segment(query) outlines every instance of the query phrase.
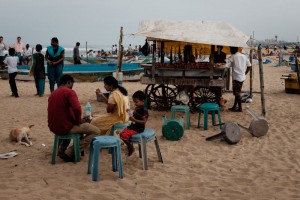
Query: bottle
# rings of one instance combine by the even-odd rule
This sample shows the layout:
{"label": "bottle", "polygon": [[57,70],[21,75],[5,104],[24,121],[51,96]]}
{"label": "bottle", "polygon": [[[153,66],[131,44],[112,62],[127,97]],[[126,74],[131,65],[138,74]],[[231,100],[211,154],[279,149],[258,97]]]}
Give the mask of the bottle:
{"label": "bottle", "polygon": [[86,116],[89,116],[90,120],[91,118],[91,106],[89,102],[87,102],[85,109],[86,107]]}

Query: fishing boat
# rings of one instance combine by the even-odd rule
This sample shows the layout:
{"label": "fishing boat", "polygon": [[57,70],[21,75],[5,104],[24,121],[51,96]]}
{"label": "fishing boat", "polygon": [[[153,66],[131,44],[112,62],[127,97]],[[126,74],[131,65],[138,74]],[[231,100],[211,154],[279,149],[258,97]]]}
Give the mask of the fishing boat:
{"label": "fishing boat", "polygon": [[[76,65],[72,64],[64,65],[63,74],[70,74],[74,77],[75,81],[87,81],[92,82],[99,81],[103,80],[105,76],[111,75],[116,72],[117,66],[115,63],[107,63],[103,64],[86,64]],[[123,81],[139,81],[143,74],[143,68],[141,68],[140,63],[123,63],[122,66],[123,77]],[[16,77],[17,80],[23,80],[25,81],[34,80],[33,77],[28,76],[29,72],[30,66],[26,65],[19,65],[18,68],[18,74]],[[2,79],[8,79],[7,69],[0,70],[0,75]],[[47,66],[45,66],[46,70],[47,73]]]}

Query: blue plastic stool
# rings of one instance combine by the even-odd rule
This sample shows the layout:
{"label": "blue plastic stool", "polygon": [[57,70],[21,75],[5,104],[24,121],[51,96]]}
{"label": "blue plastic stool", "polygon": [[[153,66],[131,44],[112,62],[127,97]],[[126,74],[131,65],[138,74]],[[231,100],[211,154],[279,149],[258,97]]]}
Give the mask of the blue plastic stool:
{"label": "blue plastic stool", "polygon": [[115,171],[119,171],[119,178],[123,180],[123,172],[122,159],[121,150],[120,139],[116,137],[112,136],[97,136],[91,141],[89,153],[88,168],[88,174],[91,174],[91,170],[93,170],[92,175],[92,179],[93,181],[97,181],[99,176],[98,171],[99,166],[98,168],[100,154],[99,153],[101,148],[107,148],[111,150],[112,154],[112,169],[115,173]]}
{"label": "blue plastic stool", "polygon": [[176,106],[172,106],[171,109],[171,119],[175,119],[175,113],[178,112],[185,112],[186,124],[187,129],[190,129],[190,116],[189,114],[190,110],[189,106],[185,105],[174,105]]}
{"label": "blue plastic stool", "polygon": [[204,130],[208,130],[208,114],[211,113],[212,115],[212,119],[213,125],[216,125],[215,120],[215,111],[219,112],[218,113],[218,118],[220,126],[221,129],[222,127],[221,123],[221,118],[220,113],[221,111],[218,104],[216,103],[204,103],[199,106],[198,127],[198,128],[200,127],[201,111],[204,113]]}
{"label": "blue plastic stool", "polygon": [[110,132],[110,136],[114,136],[114,131],[117,130],[122,129],[122,130],[131,124],[129,123],[124,123],[122,124],[114,124],[111,129]]}
{"label": "blue plastic stool", "polygon": [[75,162],[80,162],[80,150],[79,146],[80,136],[79,134],[66,134],[68,135],[58,136],[60,135],[55,135],[54,140],[53,150],[52,154],[52,158],[51,163],[54,164],[55,164],[57,153],[59,140],[69,139],[73,139],[74,150],[75,158]]}
{"label": "blue plastic stool", "polygon": [[144,132],[134,135],[131,136],[130,141],[132,144],[137,143],[138,143],[139,147],[139,157],[142,158],[143,169],[146,170],[148,169],[147,153],[146,144],[147,142],[154,141],[155,143],[157,153],[159,161],[162,163],[163,163],[162,155],[161,154],[160,149],[157,138],[153,129],[147,128],[144,131]]}

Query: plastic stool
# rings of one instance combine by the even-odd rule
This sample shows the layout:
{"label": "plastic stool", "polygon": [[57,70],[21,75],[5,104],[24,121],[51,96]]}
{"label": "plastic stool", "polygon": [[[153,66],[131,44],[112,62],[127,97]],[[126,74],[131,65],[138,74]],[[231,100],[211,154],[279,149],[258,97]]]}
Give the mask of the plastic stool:
{"label": "plastic stool", "polygon": [[216,103],[204,103],[199,106],[198,127],[199,129],[200,125],[201,111],[204,113],[204,130],[208,130],[208,115],[210,111],[212,115],[212,119],[213,125],[216,125],[215,120],[215,111],[219,112],[218,113],[218,118],[220,126],[221,129],[222,127],[221,121],[220,110],[219,105]]}
{"label": "plastic stool", "polygon": [[174,119],[175,117],[175,113],[178,112],[185,112],[186,124],[187,129],[190,129],[190,117],[189,113],[190,109],[189,106],[185,105],[174,105],[176,106],[172,106],[171,109],[171,119]]}
{"label": "plastic stool", "polygon": [[144,131],[144,132],[137,134],[131,136],[130,141],[132,144],[137,143],[139,144],[139,157],[142,158],[143,169],[146,170],[148,169],[147,153],[146,144],[147,142],[154,141],[156,148],[157,153],[159,161],[162,163],[163,163],[162,154],[161,156],[160,148],[158,143],[157,138],[153,129],[146,128]]}
{"label": "plastic stool", "polygon": [[175,141],[179,140],[183,135],[184,133],[183,119],[182,116],[179,120],[173,119],[167,119],[165,116],[161,119],[163,119],[162,133],[164,137],[168,140]]}
{"label": "plastic stool", "polygon": [[122,129],[122,130],[131,124],[129,123],[124,123],[122,124],[114,124],[111,128],[110,132],[110,136],[114,136],[114,131],[117,130]]}
{"label": "plastic stool", "polygon": [[100,154],[99,153],[101,148],[109,148],[112,153],[112,169],[115,173],[115,171],[119,171],[119,178],[121,179],[123,178],[123,174],[122,157],[121,152],[120,139],[116,137],[112,136],[97,136],[91,141],[89,153],[88,168],[88,174],[91,174],[91,170],[93,170],[92,175],[92,179],[93,181],[97,181],[99,176],[98,171],[99,166],[98,168]]}
{"label": "plastic stool", "polygon": [[61,136],[55,135],[54,140],[53,151],[52,155],[52,159],[51,163],[54,164],[55,164],[57,153],[58,146],[59,140],[69,139],[73,139],[74,150],[75,158],[75,162],[80,162],[80,150],[79,145],[80,135],[78,134],[69,134]]}

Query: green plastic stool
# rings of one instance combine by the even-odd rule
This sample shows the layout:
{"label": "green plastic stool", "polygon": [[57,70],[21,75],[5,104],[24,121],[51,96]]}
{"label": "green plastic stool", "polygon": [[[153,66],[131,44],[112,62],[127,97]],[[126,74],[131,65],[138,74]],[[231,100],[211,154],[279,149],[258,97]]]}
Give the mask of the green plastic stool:
{"label": "green plastic stool", "polygon": [[178,140],[183,136],[184,132],[183,124],[183,120],[182,116],[179,120],[173,119],[167,119],[165,116],[161,119],[163,119],[163,123],[162,132],[163,135],[167,140],[176,141]]}
{"label": "green plastic stool", "polygon": [[221,111],[219,105],[216,103],[204,103],[199,106],[198,124],[198,129],[200,126],[201,112],[205,113],[204,114],[204,130],[208,130],[208,114],[211,113],[212,115],[212,121],[213,125],[216,125],[215,120],[215,111],[219,112],[218,113],[218,118],[220,126],[221,129],[222,127],[222,125],[220,113]]}
{"label": "green plastic stool", "polygon": [[178,112],[185,112],[186,124],[187,129],[190,129],[190,116],[189,114],[190,110],[189,106],[185,105],[174,105],[176,106],[172,106],[171,109],[171,119],[174,119],[175,117],[175,113]]}
{"label": "green plastic stool", "polygon": [[75,162],[80,162],[80,150],[79,145],[80,135],[78,134],[68,134],[61,136],[55,135],[54,140],[53,151],[52,155],[52,159],[51,163],[54,164],[55,164],[57,153],[59,140],[69,139],[73,139],[74,150],[75,156]]}

